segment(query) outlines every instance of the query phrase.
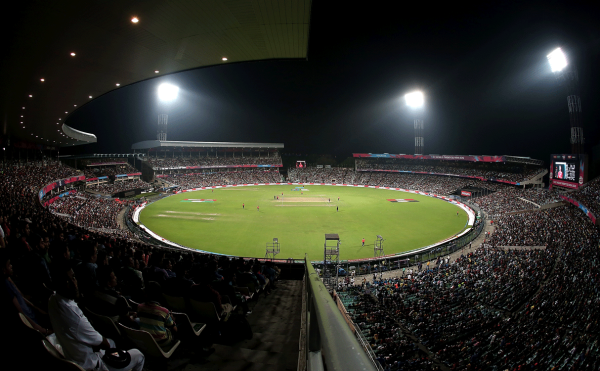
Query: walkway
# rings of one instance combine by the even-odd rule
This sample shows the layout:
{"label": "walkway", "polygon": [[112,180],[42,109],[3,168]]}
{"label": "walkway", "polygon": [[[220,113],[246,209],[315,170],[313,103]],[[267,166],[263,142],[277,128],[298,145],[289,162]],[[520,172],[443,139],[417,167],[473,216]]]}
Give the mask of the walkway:
{"label": "walkway", "polygon": [[204,361],[195,364],[190,363],[182,370],[190,371],[296,371],[299,354],[299,344],[302,304],[302,281],[278,281],[276,290],[266,297],[262,295],[252,309],[253,313],[246,317],[254,333],[252,340],[245,340],[231,345],[214,344],[215,352]]}

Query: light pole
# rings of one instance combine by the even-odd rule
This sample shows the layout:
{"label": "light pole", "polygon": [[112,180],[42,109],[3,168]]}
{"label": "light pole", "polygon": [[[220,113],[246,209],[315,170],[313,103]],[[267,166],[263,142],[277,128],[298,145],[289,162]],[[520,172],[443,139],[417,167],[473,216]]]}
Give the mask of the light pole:
{"label": "light pole", "polygon": [[[168,112],[169,104],[176,99],[178,94],[179,88],[171,84],[164,83],[158,86],[158,97],[160,101],[164,103],[165,110]],[[157,139],[160,141],[167,141],[167,134],[168,114],[164,113],[158,115],[158,124]]]}
{"label": "light pole", "polygon": [[571,134],[570,141],[572,154],[580,154],[584,152],[584,140],[582,124],[582,117],[581,102],[578,83],[578,74],[576,68],[568,63],[566,56],[559,47],[546,56],[552,70],[560,84],[566,87],[567,91],[567,99],[569,111]]}
{"label": "light pole", "polygon": [[415,134],[415,155],[424,155],[424,140],[423,133],[424,127],[422,119],[418,118],[422,113],[422,109],[424,104],[424,98],[423,93],[419,91],[415,91],[405,95],[405,100],[407,105],[412,108],[415,113],[416,118],[414,122]]}

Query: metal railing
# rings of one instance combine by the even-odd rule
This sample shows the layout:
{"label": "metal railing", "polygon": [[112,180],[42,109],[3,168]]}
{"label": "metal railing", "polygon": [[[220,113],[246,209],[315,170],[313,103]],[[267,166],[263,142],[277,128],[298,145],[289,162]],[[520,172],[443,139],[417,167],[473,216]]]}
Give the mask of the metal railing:
{"label": "metal railing", "polygon": [[[435,247],[418,249],[379,258],[373,258],[363,259],[356,261],[340,261],[339,268],[342,269],[339,273],[341,281],[354,270],[359,275],[378,273],[383,271],[396,270],[412,266],[446,256],[467,246],[480,235],[485,226],[486,220],[483,216],[480,221],[475,225],[473,229],[466,234],[449,242],[440,245]],[[322,261],[313,262],[314,266],[323,272],[325,267]]]}
{"label": "metal railing", "polygon": [[306,311],[305,315],[306,331],[305,355],[300,355],[306,357],[306,371],[334,370],[353,371],[377,371],[378,369],[373,362],[372,358],[367,354],[347,324],[335,301],[329,293],[309,261],[305,260],[305,273]]}

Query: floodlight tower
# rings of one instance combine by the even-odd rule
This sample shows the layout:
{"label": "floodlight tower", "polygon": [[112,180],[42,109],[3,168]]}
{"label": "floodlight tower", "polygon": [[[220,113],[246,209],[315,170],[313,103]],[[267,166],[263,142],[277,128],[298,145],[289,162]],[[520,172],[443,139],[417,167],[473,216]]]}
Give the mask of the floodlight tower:
{"label": "floodlight tower", "polygon": [[[179,89],[178,87],[168,83],[164,83],[158,86],[158,96],[159,100],[163,103],[162,106],[167,112],[170,103],[174,101],[177,97]],[[168,114],[163,113],[158,115],[158,122],[157,139],[160,141],[167,141],[167,134]]]}
{"label": "floodlight tower", "polygon": [[571,135],[570,141],[571,143],[571,154],[580,154],[584,152],[584,140],[582,124],[581,101],[579,92],[578,75],[576,68],[568,63],[566,57],[561,48],[557,48],[549,54],[547,56],[552,71],[561,85],[565,86],[567,90],[567,97],[570,119]]}
{"label": "floodlight tower", "polygon": [[[422,113],[422,108],[424,104],[424,98],[423,93],[419,91],[414,91],[416,92],[409,93],[405,95],[406,104],[413,109],[417,117]],[[415,155],[424,155],[424,140],[423,133],[424,127],[423,120],[419,118],[415,118],[414,124],[415,132]]]}

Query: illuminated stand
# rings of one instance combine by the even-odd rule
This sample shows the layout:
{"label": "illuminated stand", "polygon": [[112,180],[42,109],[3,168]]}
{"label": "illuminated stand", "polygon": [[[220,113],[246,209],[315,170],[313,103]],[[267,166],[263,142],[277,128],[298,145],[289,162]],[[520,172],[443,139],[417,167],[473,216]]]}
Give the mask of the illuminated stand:
{"label": "illuminated stand", "polygon": [[557,48],[549,54],[547,56],[552,71],[561,85],[566,87],[567,91],[567,98],[570,120],[571,137],[570,141],[572,149],[571,154],[580,154],[584,153],[584,140],[582,124],[582,113],[578,82],[578,74],[575,67],[567,63],[566,57],[561,48]]}
{"label": "illuminated stand", "polygon": [[265,258],[267,259],[271,259],[271,260],[275,259],[277,254],[279,254],[280,250],[280,245],[278,241],[278,238],[273,238],[273,242],[271,243],[267,243],[266,247],[266,251]]}
{"label": "illuminated stand", "polygon": [[377,258],[382,257],[385,255],[384,252],[383,244],[384,240],[381,235],[377,235],[377,238],[374,245],[374,257]]}
{"label": "illuminated stand", "polygon": [[[424,138],[423,133],[424,125],[422,119],[415,119],[414,123],[415,133],[415,155],[424,155]],[[405,95],[406,104],[414,110],[414,111],[422,113],[421,110],[424,104],[424,96],[422,92],[416,91]]]}
{"label": "illuminated stand", "polygon": [[[331,291],[337,289],[339,270],[339,251],[341,242],[338,234],[325,234],[324,255],[323,284]],[[333,272],[329,269],[329,268],[333,268]]]}

